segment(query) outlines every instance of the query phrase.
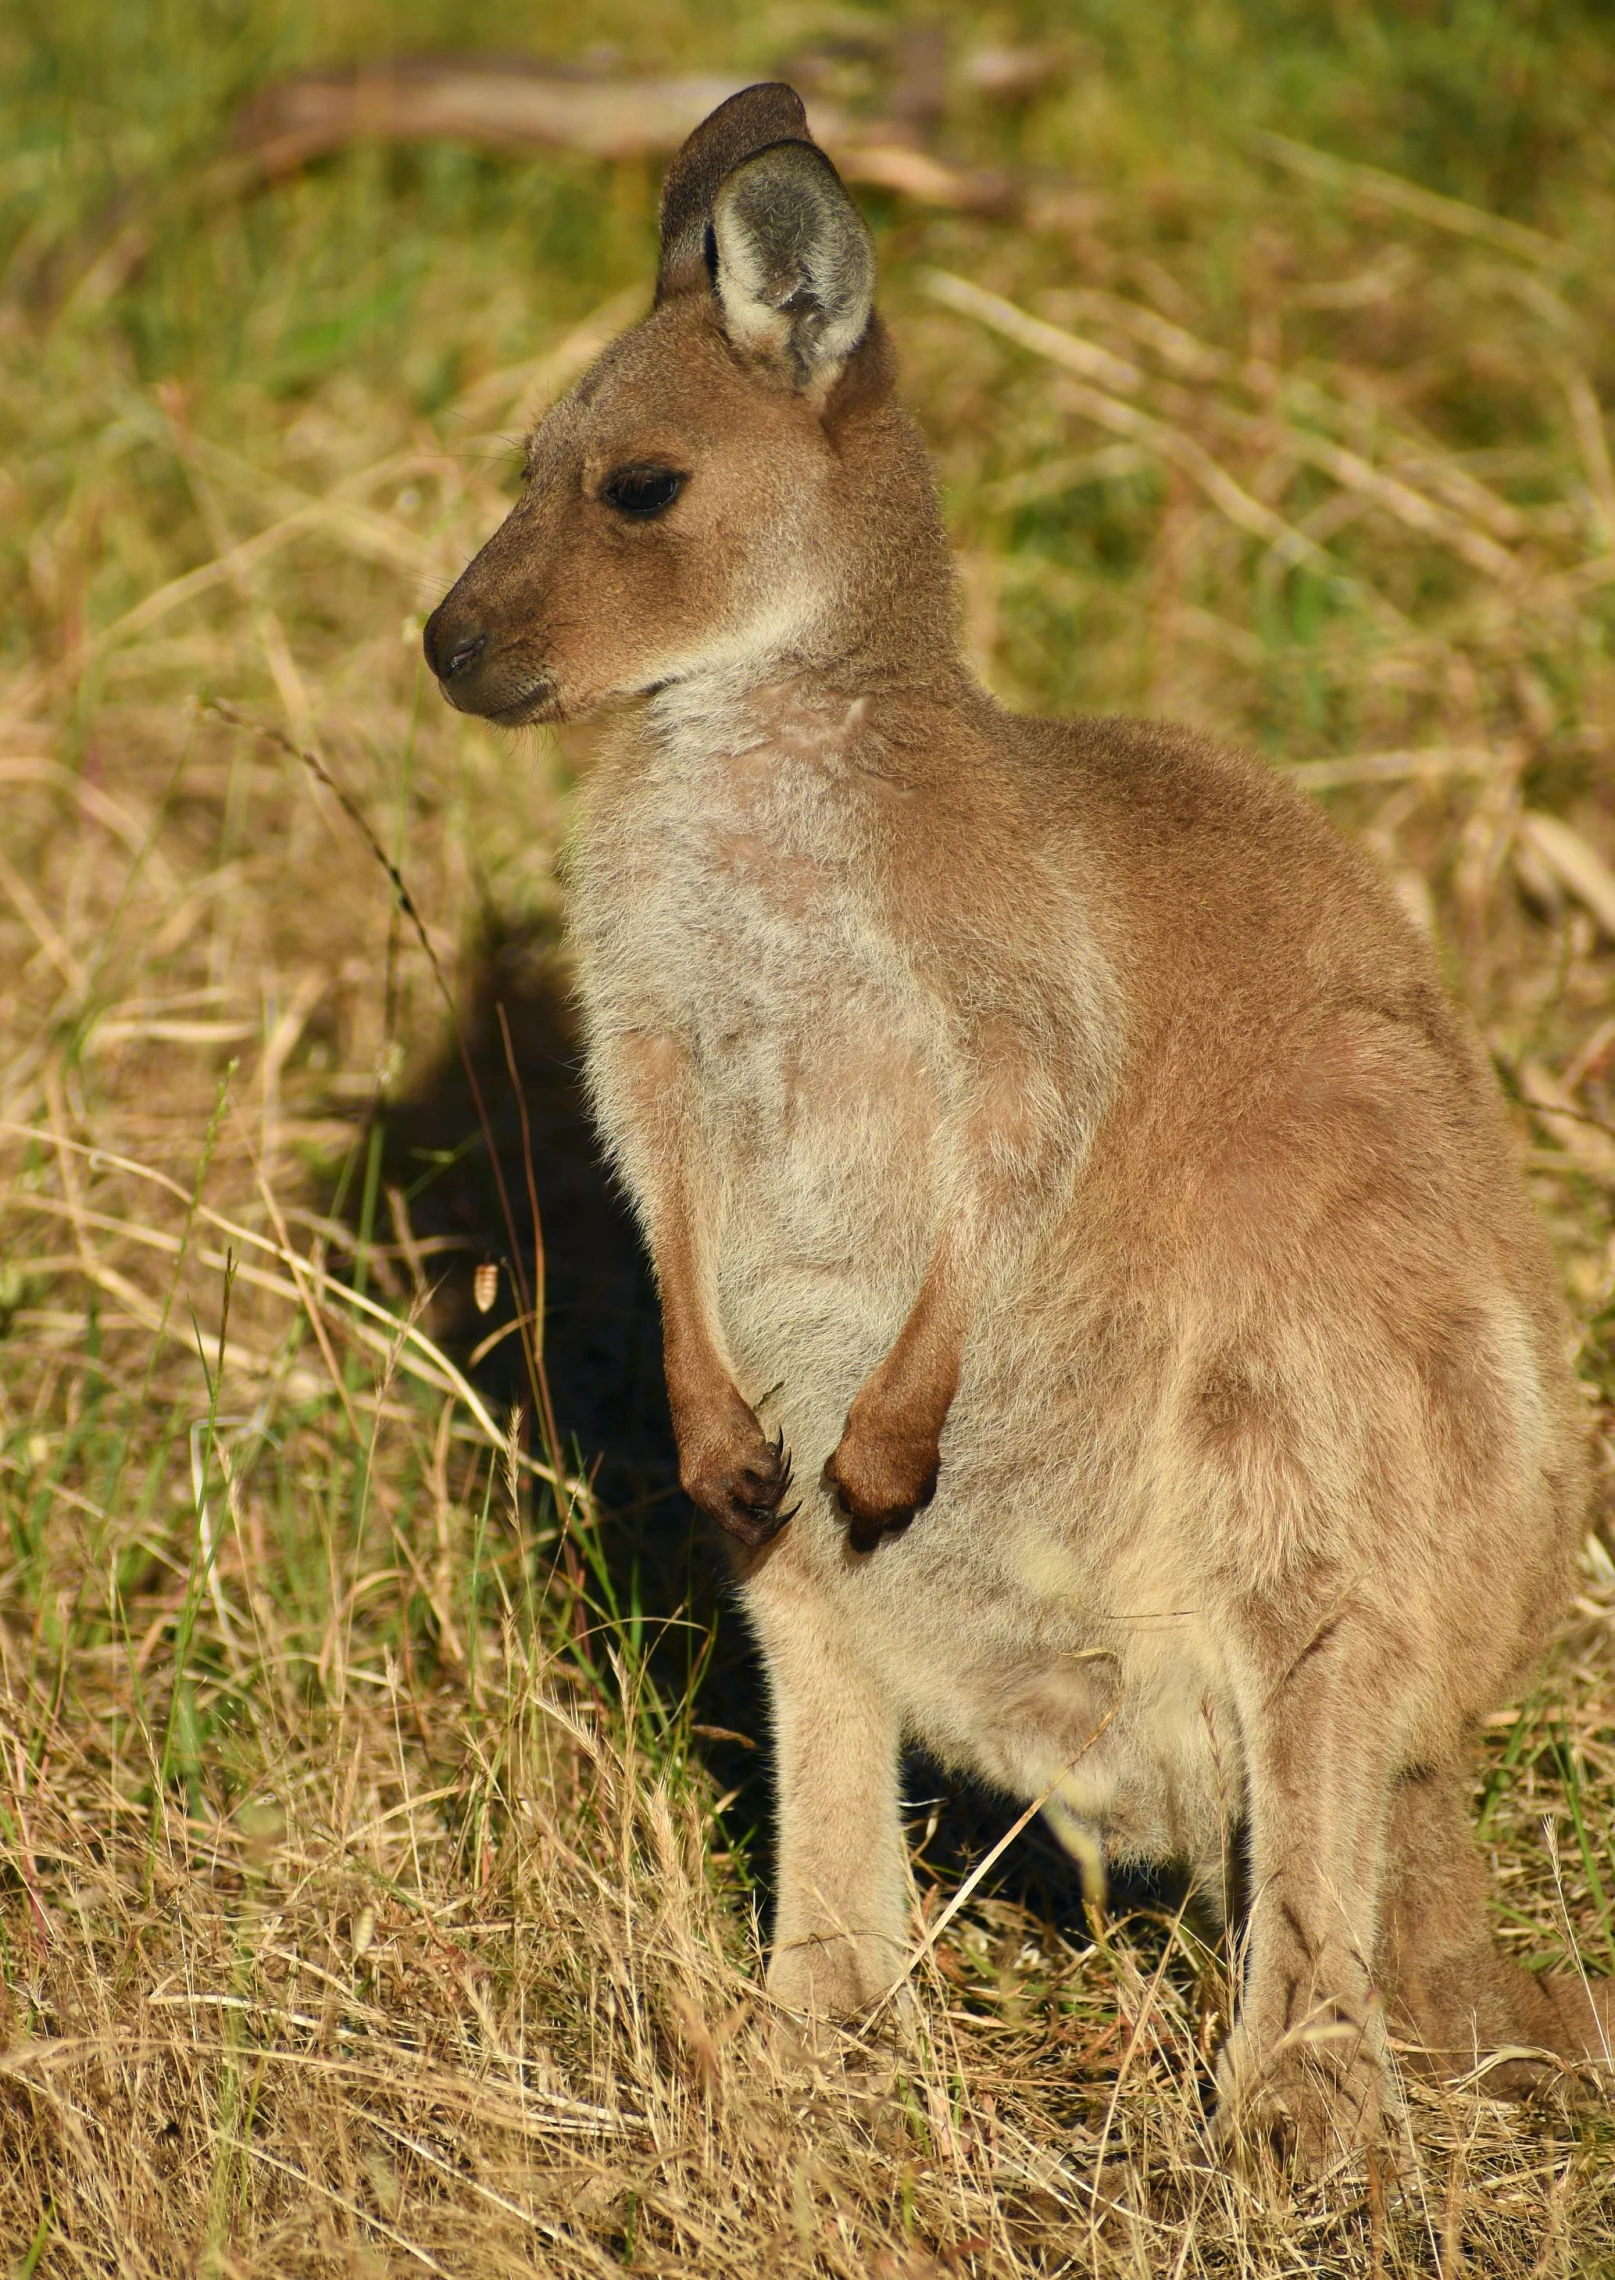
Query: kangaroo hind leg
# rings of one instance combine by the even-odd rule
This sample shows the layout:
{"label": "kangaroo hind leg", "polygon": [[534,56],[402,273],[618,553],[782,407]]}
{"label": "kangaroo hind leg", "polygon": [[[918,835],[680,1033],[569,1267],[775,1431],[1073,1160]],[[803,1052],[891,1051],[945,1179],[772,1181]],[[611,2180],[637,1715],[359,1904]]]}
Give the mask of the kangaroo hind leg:
{"label": "kangaroo hind leg", "polygon": [[[1388,1839],[1386,1901],[1375,1962],[1393,2031],[1410,2036],[1418,2048],[1415,2062],[1438,2074],[1466,2073],[1500,2051],[1522,2048],[1547,2050],[1573,2066],[1611,2067],[1615,2060],[1615,1986],[1608,1980],[1583,1981],[1573,1974],[1535,1974],[1505,1955],[1494,1942],[1487,1916],[1487,1879],[1472,1825],[1464,1769],[1455,1763],[1409,1771],[1395,1785]],[[1486,2067],[1483,2086],[1493,2095],[1530,2091],[1548,2071],[1521,2059]]]}
{"label": "kangaroo hind leg", "polygon": [[1384,2020],[1371,1972],[1384,1869],[1384,1837],[1393,1762],[1382,1723],[1365,1714],[1365,1672],[1389,1660],[1371,1617],[1346,1608],[1304,1627],[1278,1618],[1266,1600],[1250,1611],[1234,1644],[1236,1689],[1246,1771],[1249,1902],[1244,1983],[1236,2021],[1219,2062],[1218,2130],[1246,2151],[1265,2146],[1304,2173],[1321,2174],[1368,2143],[1377,2128],[1383,2072]]}
{"label": "kangaroo hind leg", "polygon": [[793,1588],[784,1559],[763,1567],[747,1589],[749,1612],[764,1655],[772,1704],[777,1805],[777,1907],[768,1990],[788,2010],[820,2020],[857,2015],[894,1989],[905,1951],[909,1896],[908,1862],[899,1801],[899,1723],[893,1707],[810,1589]]}

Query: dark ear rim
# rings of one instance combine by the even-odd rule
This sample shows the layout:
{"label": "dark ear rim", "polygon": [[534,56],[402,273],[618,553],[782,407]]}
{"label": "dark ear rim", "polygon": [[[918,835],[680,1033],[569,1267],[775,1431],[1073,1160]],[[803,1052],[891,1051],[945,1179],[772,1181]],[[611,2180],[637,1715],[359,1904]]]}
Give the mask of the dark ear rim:
{"label": "dark ear rim", "polygon": [[791,141],[815,145],[800,96],[784,82],[762,82],[736,92],[699,124],[675,156],[665,178],[660,209],[661,253],[655,298],[657,305],[679,292],[710,286],[706,247],[713,203],[723,182],[739,165],[769,148]]}

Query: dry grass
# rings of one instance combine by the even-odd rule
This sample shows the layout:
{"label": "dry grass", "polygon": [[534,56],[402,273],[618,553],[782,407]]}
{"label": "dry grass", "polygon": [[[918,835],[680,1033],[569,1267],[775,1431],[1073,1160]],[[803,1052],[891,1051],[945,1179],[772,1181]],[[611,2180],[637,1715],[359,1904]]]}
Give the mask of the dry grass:
{"label": "dry grass", "polygon": [[[1367,2185],[1294,2201],[1232,2181],[1211,2160],[1203,2108],[1227,1968],[1167,1906],[1091,1934],[1015,1845],[926,1956],[921,2047],[802,2089],[774,2071],[755,1974],[766,1863],[744,1662],[669,1497],[641,1283],[578,1133],[555,960],[555,857],[583,741],[511,748],[422,689],[417,619],[502,512],[513,434],[638,304],[653,185],[642,168],[353,153],[243,209],[160,220],[142,270],[51,267],[121,171],[181,182],[230,72],[188,50],[172,116],[70,92],[94,25],[68,10],[0,178],[21,229],[0,335],[11,610],[0,655],[0,1228],[0,2253],[17,2273],[695,2272],[864,2275],[1615,2272],[1615,2132],[1609,2115],[1410,2086],[1406,2119]],[[1570,10],[1506,58],[1539,182],[1502,217],[1251,140],[1210,75],[1198,95],[1102,10],[1086,46],[1055,23],[1045,96],[1011,117],[958,80],[948,132],[962,162],[1020,165],[1033,184],[1023,224],[881,211],[889,299],[964,554],[970,642],[1015,702],[1172,712],[1258,744],[1331,801],[1438,939],[1493,1048],[1577,1312],[1603,1469],[1579,1595],[1542,1682],[1489,1732],[1483,1810],[1505,1932],[1533,1959],[1615,1964],[1615,1571],[1608,1548],[1615,1114],[1615,488],[1606,421],[1612,157],[1574,134],[1609,90]],[[532,1227],[496,1000],[534,1109],[530,1162],[550,1241],[549,1358],[565,1453],[511,1414],[515,1267]],[[505,1228],[429,963],[343,808],[278,743],[204,709],[212,697],[317,753],[400,864],[455,993],[513,1198]],[[1006,1818],[918,1807],[917,1941]],[[815,36],[800,14],[735,34],[670,7],[658,59],[766,62]],[[884,19],[842,15],[806,65],[853,105],[890,69]],[[235,38],[238,79],[291,42],[290,14]],[[1429,177],[1446,192],[1484,189],[1460,136]],[[1300,57],[1293,21],[1252,8],[1245,29]],[[485,1251],[505,1260],[495,1313],[469,1302]]]}

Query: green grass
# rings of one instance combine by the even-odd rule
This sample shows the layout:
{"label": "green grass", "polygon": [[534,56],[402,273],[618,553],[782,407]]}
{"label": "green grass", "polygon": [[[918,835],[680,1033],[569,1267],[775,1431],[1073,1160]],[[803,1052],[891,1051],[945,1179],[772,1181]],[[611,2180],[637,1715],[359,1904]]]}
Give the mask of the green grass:
{"label": "green grass", "polygon": [[[587,735],[502,742],[423,687],[418,622],[503,512],[521,428],[648,291],[657,169],[439,147],[349,150],[243,200],[197,195],[237,100],[278,72],[389,50],[536,45],[544,33],[487,5],[93,8],[72,0],[0,16],[0,409],[0,815],[0,2263],[10,2273],[688,2272],[874,2275],[1368,2272],[1615,2273],[1609,2115],[1412,2087],[1395,2163],[1365,2195],[1266,2202],[1212,2161],[1203,2108],[1228,1966],[1163,1904],[1091,1934],[1031,1838],[1015,1845],[934,1947],[915,2052],[865,2051],[805,2092],[774,2068],[755,1976],[768,1869],[764,1726],[746,1651],[668,1478],[652,1312],[576,1110],[554,864]],[[971,653],[1018,705],[1174,713],[1296,764],[1431,928],[1498,1061],[1581,1330],[1600,1496],[1573,1607],[1540,1680],[1488,1730],[1479,1799],[1502,1933],[1535,1963],[1615,1959],[1615,1567],[1609,1555],[1615,962],[1593,865],[1615,862],[1615,484],[1609,465],[1615,57],[1600,7],[1309,6],[949,10],[948,156],[1017,174],[1024,211],[996,222],[871,194],[886,299],[959,542]],[[900,11],[608,4],[555,29],[554,54],[614,43],[628,67],[791,70],[874,112],[900,65]],[[1006,1820],[916,1770],[917,1907],[930,1925]],[[406,879],[448,977],[512,1202],[508,1224],[432,967],[350,816],[275,736],[316,751]],[[1007,106],[973,88],[970,56],[1004,41],[1047,45],[1040,92]],[[548,1281],[549,1434],[516,1326],[518,1267]],[[485,1254],[501,1267],[494,1311],[471,1303]],[[530,1109],[526,1151],[496,1008]],[[532,1246],[530,1163],[549,1252]]]}

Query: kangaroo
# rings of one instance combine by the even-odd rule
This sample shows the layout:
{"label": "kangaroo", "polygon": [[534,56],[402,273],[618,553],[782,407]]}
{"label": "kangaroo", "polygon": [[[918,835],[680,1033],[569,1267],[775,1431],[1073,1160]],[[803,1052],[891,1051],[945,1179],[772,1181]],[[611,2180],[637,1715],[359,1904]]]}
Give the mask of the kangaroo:
{"label": "kangaroo", "polygon": [[1013,717],[973,681],[959,655],[955,582],[925,448],[895,397],[870,235],[788,87],[737,94],[696,129],[666,177],[655,303],[537,427],[523,496],[426,625],[425,654],[452,705],[508,725],[612,713],[570,852],[570,918],[593,1106],[654,1261],[683,1487],[733,1540],[737,1589],[767,1668],[777,1778],[778,1900],[768,1987],[807,2020],[859,2012],[891,1991],[904,1966],[909,1884],[898,1775],[904,1740],[1045,1810],[1079,1863],[1182,1862],[1215,1899],[1231,1844],[1242,1848],[1250,1904],[1237,2015],[1217,2066],[1217,2127],[1231,2152],[1269,2142],[1316,2169],[1364,2145],[1377,2125],[1391,2027],[1448,2070],[1509,2048],[1607,2067],[1615,2024],[1607,1986],[1535,1977],[1494,1949],[1466,1799],[1476,1721],[1515,1688],[1565,1599],[1584,1495],[1582,1435],[1558,1290],[1480,1045],[1369,862],[1260,764],[1171,726]]}

